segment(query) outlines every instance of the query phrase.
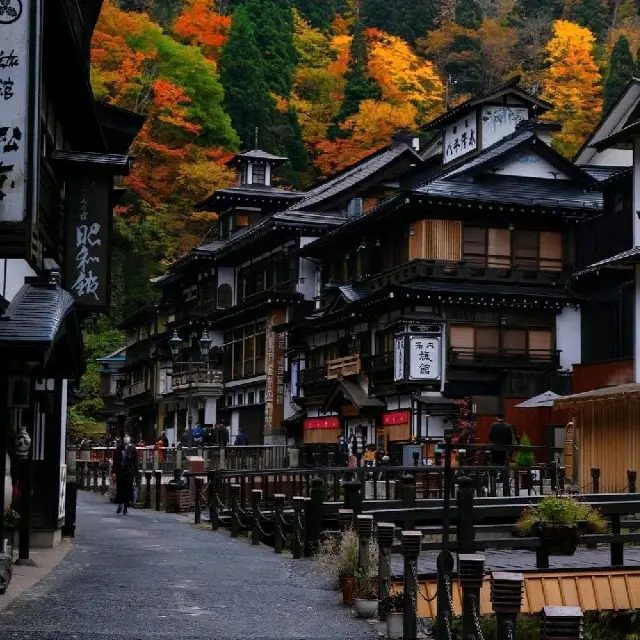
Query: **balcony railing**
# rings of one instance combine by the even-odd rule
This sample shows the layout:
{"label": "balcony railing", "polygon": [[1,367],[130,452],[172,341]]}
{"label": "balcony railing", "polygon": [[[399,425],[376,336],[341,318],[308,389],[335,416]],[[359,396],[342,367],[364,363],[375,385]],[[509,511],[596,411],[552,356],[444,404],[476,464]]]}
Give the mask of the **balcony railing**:
{"label": "balcony railing", "polygon": [[204,363],[175,363],[172,375],[172,382],[170,388],[173,391],[178,391],[195,387],[222,390],[223,380],[223,372],[219,369],[213,369],[209,367]]}
{"label": "balcony railing", "polygon": [[531,349],[527,350],[507,349],[498,350],[458,347],[449,347],[449,364],[453,366],[494,368],[507,367],[534,368],[555,369],[559,368],[559,361],[560,351],[543,349],[539,350]]}
{"label": "balcony railing", "polygon": [[547,391],[551,391],[560,395],[569,395],[572,391],[572,372],[562,371],[542,371],[538,370],[522,371],[515,370],[509,372],[505,379],[503,389],[503,393],[506,397],[521,398],[529,398],[543,393]]}
{"label": "balcony railing", "polygon": [[393,373],[394,363],[394,352],[391,351],[363,358],[362,365],[364,371],[369,374],[380,374]]}
{"label": "balcony railing", "polygon": [[337,379],[361,373],[362,369],[360,355],[358,354],[348,356],[331,360],[327,362],[327,379],[330,380]]}
{"label": "balcony railing", "polygon": [[144,381],[140,381],[130,385],[124,386],[122,395],[123,399],[143,394],[149,390],[149,385]]}

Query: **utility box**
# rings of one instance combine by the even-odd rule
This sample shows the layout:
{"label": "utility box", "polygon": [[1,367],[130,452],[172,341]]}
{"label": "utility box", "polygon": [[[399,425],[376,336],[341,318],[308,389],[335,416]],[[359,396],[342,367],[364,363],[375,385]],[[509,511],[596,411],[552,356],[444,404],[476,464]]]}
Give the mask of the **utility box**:
{"label": "utility box", "polygon": [[204,458],[199,456],[187,456],[186,460],[186,464],[187,470],[193,473],[205,473],[205,465]]}

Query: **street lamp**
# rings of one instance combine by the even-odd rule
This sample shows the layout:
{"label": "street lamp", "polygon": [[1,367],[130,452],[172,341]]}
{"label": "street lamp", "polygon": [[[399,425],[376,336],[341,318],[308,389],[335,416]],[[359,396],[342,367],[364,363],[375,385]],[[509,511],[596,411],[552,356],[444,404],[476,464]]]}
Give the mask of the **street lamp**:
{"label": "street lamp", "polygon": [[201,336],[199,340],[199,344],[200,350],[202,356],[208,364],[208,356],[211,346],[212,341],[208,334],[208,330],[204,329]]}
{"label": "street lamp", "polygon": [[174,329],[173,333],[171,337],[168,342],[170,347],[171,353],[174,359],[179,355],[182,345],[182,341],[177,332],[178,331]]}

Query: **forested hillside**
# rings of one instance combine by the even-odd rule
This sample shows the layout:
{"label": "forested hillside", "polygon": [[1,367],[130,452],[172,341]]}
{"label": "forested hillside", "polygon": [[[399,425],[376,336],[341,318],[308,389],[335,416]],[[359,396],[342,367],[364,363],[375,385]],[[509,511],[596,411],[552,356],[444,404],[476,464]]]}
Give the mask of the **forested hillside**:
{"label": "forested hillside", "polygon": [[233,152],[255,146],[291,158],[291,164],[278,176],[282,185],[301,189],[386,144],[395,129],[416,129],[442,111],[447,96],[450,105],[519,73],[532,91],[557,105],[549,117],[565,126],[553,144],[570,157],[607,107],[634,72],[640,37],[639,3],[630,0],[105,0],[93,41],[92,80],[97,98],[147,115],[147,122],[134,147],[135,169],[128,181],[131,193],[118,212],[118,238],[123,249],[114,273],[127,273],[127,286],[115,282],[115,317],[128,313],[150,295],[146,279],[166,262],[198,243],[215,225],[215,216],[193,212],[192,204],[215,189],[229,184],[234,178],[224,162]]}

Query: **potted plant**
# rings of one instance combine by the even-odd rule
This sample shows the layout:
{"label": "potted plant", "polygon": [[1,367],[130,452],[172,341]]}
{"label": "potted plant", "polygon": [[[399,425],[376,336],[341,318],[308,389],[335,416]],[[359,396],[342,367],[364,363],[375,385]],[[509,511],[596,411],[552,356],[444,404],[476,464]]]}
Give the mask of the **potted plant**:
{"label": "potted plant", "polygon": [[525,510],[515,525],[517,532],[523,536],[534,536],[538,537],[544,550],[550,555],[574,555],[582,533],[601,533],[607,530],[607,522],[598,510],[569,496],[553,496],[544,498],[536,505]]}
{"label": "potted plant", "polygon": [[[531,449],[519,449],[515,458],[516,467],[532,467],[535,463],[535,458]],[[520,487],[523,489],[533,489],[533,478],[532,473],[529,469],[525,471],[519,471]],[[520,445],[524,447],[531,447],[531,443],[527,434],[525,432],[520,441]]]}
{"label": "potted plant", "polygon": [[379,605],[380,611],[384,613],[386,617],[387,631],[388,638],[391,640],[400,640],[403,638],[404,600],[404,595],[403,591],[398,591],[381,600]]}
{"label": "potted plant", "polygon": [[356,595],[354,603],[356,612],[358,617],[367,618],[371,618],[377,615],[378,609],[378,591],[377,578],[370,568],[365,569],[358,569],[356,572]]}
{"label": "potted plant", "polygon": [[334,576],[343,593],[343,604],[348,605],[354,605],[356,582],[356,574],[358,567],[358,538],[356,532],[350,528],[340,533],[337,537],[328,537],[321,541],[317,553],[314,557],[314,561],[322,568]]}

